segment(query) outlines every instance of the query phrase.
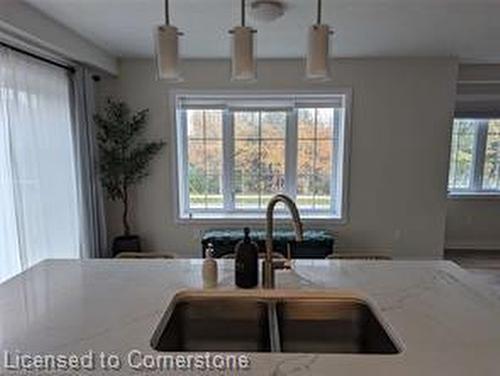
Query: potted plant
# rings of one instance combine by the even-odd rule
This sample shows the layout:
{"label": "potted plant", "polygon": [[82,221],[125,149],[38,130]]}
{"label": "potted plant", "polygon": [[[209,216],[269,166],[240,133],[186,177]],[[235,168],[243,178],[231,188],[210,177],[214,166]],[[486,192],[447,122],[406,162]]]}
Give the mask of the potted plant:
{"label": "potted plant", "polygon": [[113,242],[113,255],[126,251],[140,251],[140,238],[132,233],[128,218],[130,202],[130,188],[138,183],[148,175],[149,166],[153,158],[165,145],[164,141],[146,142],[140,137],[147,124],[148,108],[132,114],[126,103],[107,99],[103,115],[95,114],[94,118],[97,128],[97,136],[99,155],[100,178],[104,189],[109,199],[113,201],[120,201],[122,205],[122,215],[123,235],[115,238]]}

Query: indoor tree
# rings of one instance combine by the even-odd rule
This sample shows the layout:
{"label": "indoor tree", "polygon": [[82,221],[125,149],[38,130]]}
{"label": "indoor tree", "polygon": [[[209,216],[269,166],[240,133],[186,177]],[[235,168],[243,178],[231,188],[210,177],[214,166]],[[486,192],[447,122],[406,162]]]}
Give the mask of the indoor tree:
{"label": "indoor tree", "polygon": [[139,182],[148,175],[149,165],[153,158],[165,145],[164,141],[150,142],[144,141],[141,136],[147,124],[148,108],[132,113],[127,104],[123,102],[108,99],[102,115],[97,114],[93,117],[97,127],[97,136],[99,152],[99,162],[101,181],[109,199],[113,201],[120,201],[123,209],[122,214],[123,234],[126,238],[132,235],[128,219],[129,207],[129,192],[131,187]]}

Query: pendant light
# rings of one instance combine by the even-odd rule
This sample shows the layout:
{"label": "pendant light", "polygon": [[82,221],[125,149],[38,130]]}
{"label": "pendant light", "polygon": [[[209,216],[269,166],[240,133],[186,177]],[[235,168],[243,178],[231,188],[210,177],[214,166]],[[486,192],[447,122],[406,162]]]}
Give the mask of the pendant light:
{"label": "pendant light", "polygon": [[158,78],[163,80],[167,80],[171,82],[176,82],[183,81],[179,69],[179,36],[182,35],[175,26],[170,25],[169,8],[169,0],[165,0],[165,25],[158,26],[156,30],[156,59]]}
{"label": "pendant light", "polygon": [[306,63],[306,79],[325,81],[330,79],[329,64],[329,40],[330,34],[333,34],[329,26],[321,23],[322,9],[322,0],[317,0],[317,20],[316,24],[310,27],[308,31],[308,47]]}
{"label": "pendant light", "polygon": [[245,81],[249,82],[256,80],[256,66],[254,56],[254,36],[255,30],[245,25],[245,0],[241,0],[241,26],[234,27],[230,32],[232,35],[232,81]]}

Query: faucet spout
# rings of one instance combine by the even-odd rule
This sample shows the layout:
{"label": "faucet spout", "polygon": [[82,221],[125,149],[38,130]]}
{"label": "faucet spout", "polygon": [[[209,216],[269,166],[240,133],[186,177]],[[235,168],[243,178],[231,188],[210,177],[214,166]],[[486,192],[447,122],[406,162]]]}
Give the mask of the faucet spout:
{"label": "faucet spout", "polygon": [[276,267],[273,261],[273,230],[274,222],[273,224],[274,210],[277,203],[282,202],[287,208],[290,211],[295,232],[296,241],[303,241],[303,228],[299,212],[295,203],[291,198],[283,194],[278,194],[271,198],[268,204],[266,214],[266,256],[263,262],[263,279],[262,283],[264,288],[274,288],[274,274]]}

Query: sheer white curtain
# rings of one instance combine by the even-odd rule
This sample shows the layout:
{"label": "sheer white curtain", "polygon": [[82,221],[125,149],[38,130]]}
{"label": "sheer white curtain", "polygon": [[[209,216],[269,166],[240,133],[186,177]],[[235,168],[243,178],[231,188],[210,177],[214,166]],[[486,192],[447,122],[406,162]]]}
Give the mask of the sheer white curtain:
{"label": "sheer white curtain", "polygon": [[0,48],[0,282],[47,258],[78,258],[80,253],[80,230],[73,144],[71,128],[70,81],[65,70],[38,61],[5,48]]}

